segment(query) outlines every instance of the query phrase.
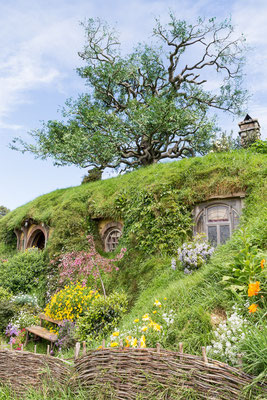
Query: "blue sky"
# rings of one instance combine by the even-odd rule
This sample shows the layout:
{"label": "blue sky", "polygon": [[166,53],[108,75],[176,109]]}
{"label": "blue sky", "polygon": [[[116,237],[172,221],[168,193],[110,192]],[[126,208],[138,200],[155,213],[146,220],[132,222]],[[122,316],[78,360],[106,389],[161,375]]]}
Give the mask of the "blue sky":
{"label": "blue sky", "polygon": [[[27,202],[40,195],[58,188],[78,185],[86,171],[75,167],[54,167],[52,161],[35,160],[31,154],[23,154],[10,150],[7,146],[15,135],[27,139],[27,132],[40,126],[40,121],[59,118],[58,110],[68,97],[74,97],[85,90],[84,83],[76,74],[75,68],[82,64],[77,54],[84,46],[84,31],[78,22],[93,17],[99,17],[117,26],[124,49],[130,49],[137,41],[145,41],[151,34],[155,17],[160,17],[164,23],[167,19],[169,9],[173,10],[179,18],[194,21],[198,16],[205,17],[216,16],[218,20],[231,16],[237,32],[243,32],[250,47],[246,68],[246,84],[251,96],[248,105],[248,111],[251,116],[259,119],[262,129],[262,137],[266,139],[267,133],[267,17],[267,0],[234,0],[230,1],[208,0],[127,0],[56,0],[0,0],[0,166],[1,170],[0,181],[0,205],[4,205],[12,209]],[[234,119],[229,115],[220,119],[221,123],[229,131],[233,129],[237,135],[240,118]]]}

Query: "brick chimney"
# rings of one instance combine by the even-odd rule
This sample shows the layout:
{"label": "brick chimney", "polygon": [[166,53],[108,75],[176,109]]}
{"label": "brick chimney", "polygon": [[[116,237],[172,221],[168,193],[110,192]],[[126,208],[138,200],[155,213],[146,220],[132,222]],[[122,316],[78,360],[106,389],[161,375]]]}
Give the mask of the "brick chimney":
{"label": "brick chimney", "polygon": [[253,119],[247,114],[243,122],[238,123],[240,129],[239,133],[242,147],[248,147],[254,142],[261,137],[260,129],[260,125],[258,121],[258,119]]}

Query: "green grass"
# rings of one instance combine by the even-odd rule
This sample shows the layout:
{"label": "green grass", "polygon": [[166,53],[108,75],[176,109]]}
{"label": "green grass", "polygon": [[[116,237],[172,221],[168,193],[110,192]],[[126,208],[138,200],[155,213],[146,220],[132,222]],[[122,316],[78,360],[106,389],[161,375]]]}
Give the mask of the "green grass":
{"label": "green grass", "polygon": [[[103,181],[94,182],[71,188],[58,190],[40,197],[10,213],[0,220],[0,257],[10,254],[15,243],[13,229],[20,226],[26,218],[32,218],[37,222],[45,222],[52,228],[48,248],[51,257],[62,250],[86,249],[86,234],[95,233],[97,239],[95,218],[123,219],[125,224],[125,230],[123,240],[127,247],[126,255],[119,265],[121,269],[110,277],[105,277],[105,283],[108,292],[125,290],[130,300],[130,310],[121,322],[120,329],[126,330],[130,328],[133,319],[151,311],[154,299],[161,300],[167,296],[167,306],[175,310],[175,326],[167,342],[167,347],[176,349],[181,340],[187,353],[200,353],[201,346],[209,344],[212,333],[210,314],[218,308],[229,312],[235,300],[224,288],[220,282],[241,246],[237,233],[223,246],[219,247],[209,263],[191,276],[185,276],[182,271],[172,271],[170,266],[172,254],[160,249],[151,252],[134,241],[134,235],[131,231],[132,223],[139,223],[138,232],[143,230],[156,243],[159,232],[146,231],[144,211],[147,206],[145,198],[137,197],[141,193],[147,193],[155,198],[159,210],[171,209],[173,204],[181,203],[187,207],[189,211],[193,209],[194,205],[216,195],[225,195],[242,191],[246,192],[245,205],[240,225],[245,228],[252,244],[256,245],[261,252],[266,251],[267,235],[266,177],[267,167],[267,159],[266,155],[241,150],[235,152],[215,154],[169,163],[155,165]],[[137,205],[141,211],[135,212],[137,220],[131,221],[132,212],[136,211]],[[170,226],[170,234],[177,235],[176,226]],[[120,205],[126,201],[130,208],[127,212]],[[150,218],[156,218],[151,207]]]}

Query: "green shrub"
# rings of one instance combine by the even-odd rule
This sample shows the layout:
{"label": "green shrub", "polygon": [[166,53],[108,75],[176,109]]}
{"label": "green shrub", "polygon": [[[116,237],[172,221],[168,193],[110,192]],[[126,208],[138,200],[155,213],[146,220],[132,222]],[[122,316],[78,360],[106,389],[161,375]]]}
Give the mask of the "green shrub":
{"label": "green shrub", "polygon": [[123,293],[114,293],[107,297],[101,296],[95,299],[89,309],[84,316],[79,318],[77,322],[76,335],[78,340],[87,341],[89,342],[94,339],[98,339],[104,337],[113,329],[117,327],[120,320],[123,315],[127,310],[127,296]]}
{"label": "green shrub", "polygon": [[36,292],[45,286],[47,264],[48,264],[45,253],[41,251],[31,249],[24,252],[20,252],[8,259],[8,261],[0,263],[0,285],[8,289],[15,294]]}
{"label": "green shrub", "polygon": [[17,310],[16,306],[10,301],[6,301],[1,300],[0,303],[0,333],[3,333],[9,322],[16,314]]}
{"label": "green shrub", "polygon": [[11,297],[12,296],[10,292],[6,289],[0,286],[0,302],[7,300],[9,300]]}

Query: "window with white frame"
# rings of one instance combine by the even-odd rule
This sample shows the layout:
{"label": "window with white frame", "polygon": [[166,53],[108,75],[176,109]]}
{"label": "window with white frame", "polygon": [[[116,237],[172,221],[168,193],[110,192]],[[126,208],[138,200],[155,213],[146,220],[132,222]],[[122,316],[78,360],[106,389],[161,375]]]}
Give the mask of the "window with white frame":
{"label": "window with white frame", "polygon": [[229,239],[233,232],[236,228],[239,222],[239,214],[236,209],[235,210],[231,204],[221,203],[216,203],[212,204],[212,203],[202,206],[200,211],[197,216],[196,221],[196,227],[195,229],[196,233],[205,234],[207,238],[212,245],[215,246],[219,244],[223,244]]}

